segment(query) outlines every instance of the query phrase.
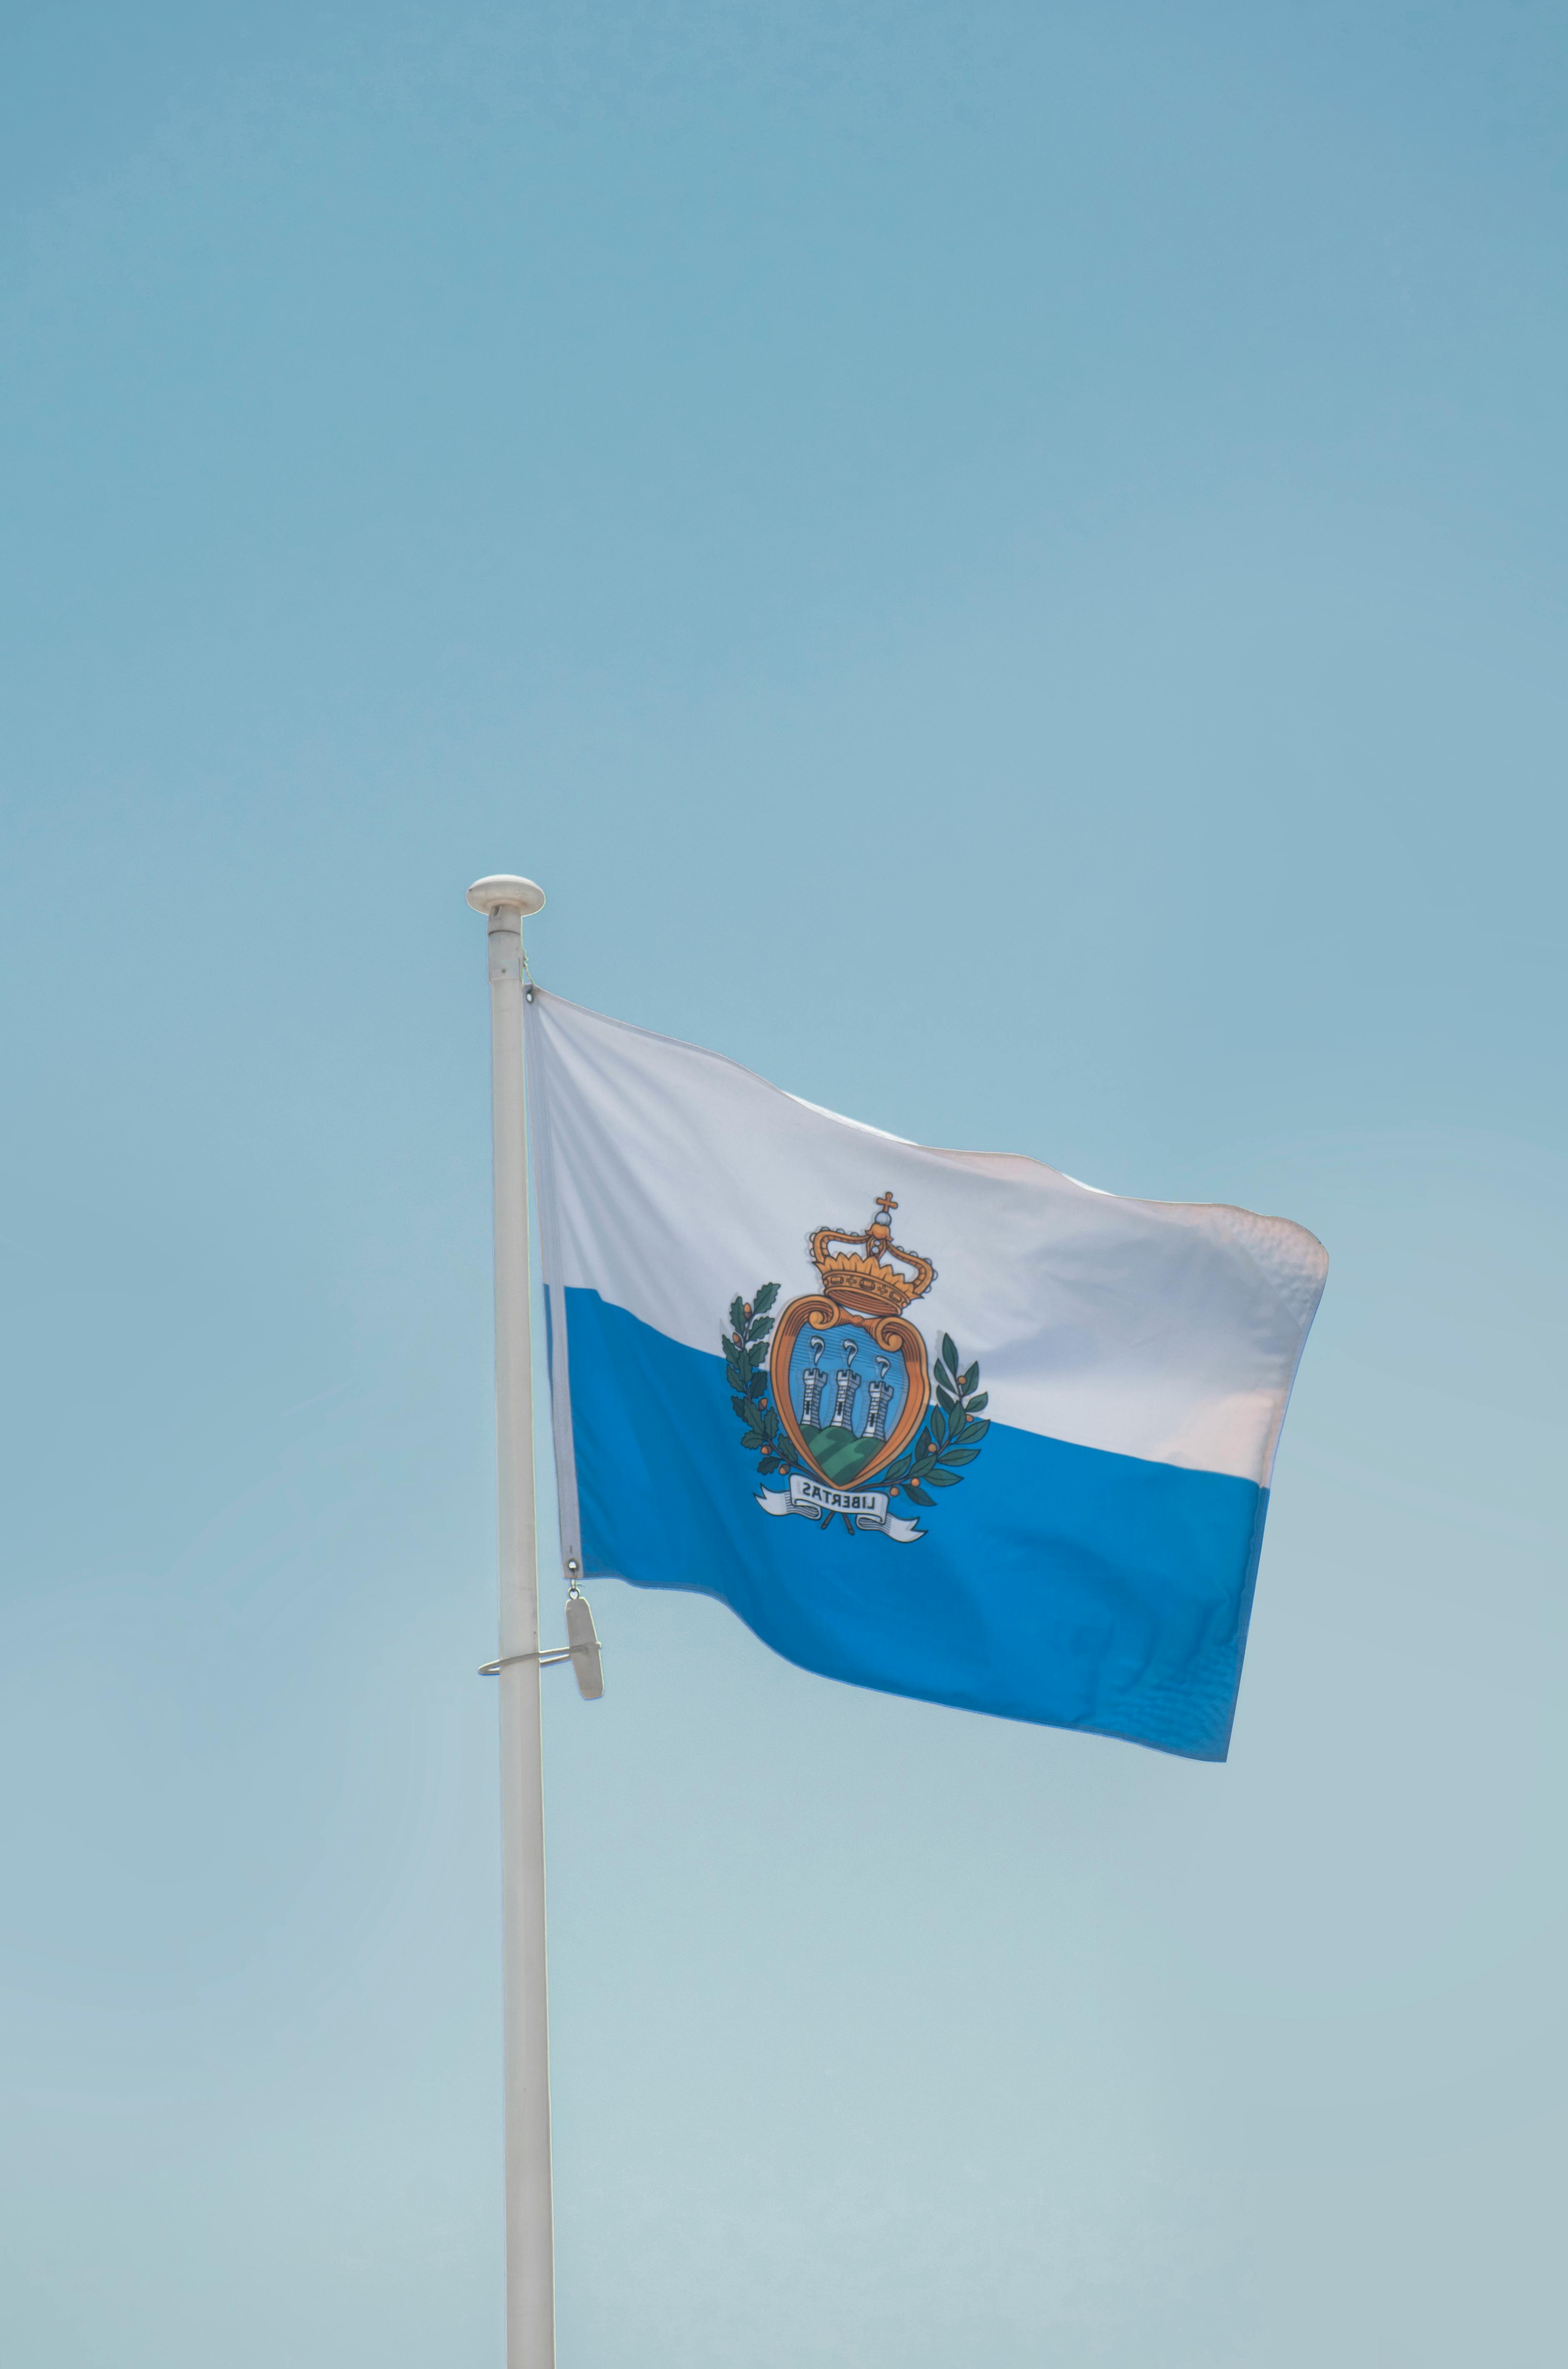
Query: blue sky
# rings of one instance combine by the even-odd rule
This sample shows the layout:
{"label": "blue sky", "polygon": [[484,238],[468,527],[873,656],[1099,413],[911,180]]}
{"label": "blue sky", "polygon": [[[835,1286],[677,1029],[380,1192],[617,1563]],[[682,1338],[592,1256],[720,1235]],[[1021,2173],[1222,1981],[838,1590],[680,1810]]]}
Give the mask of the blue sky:
{"label": "blue sky", "polygon": [[[556,1680],[548,1738],[562,2369],[1436,2369],[1554,2363],[1563,2056],[1562,998],[1568,26],[1545,5],[791,5],[18,6],[0,73],[6,1105],[5,1578],[0,1594],[0,2281],[17,2369],[396,2369],[499,2363],[498,2052],[494,1614],[484,934],[462,891],[492,868],[543,880],[535,971],[578,1000],[726,1051],[805,1096],[923,1140],[1029,1151],[1109,1189],[1279,1209],[1322,1235],[1334,1262],[1285,1438],[1231,1761],[1222,1769],[853,1692],[781,1665],[714,1604],[596,1587],[609,1692],[591,1709]],[[879,989],[876,1029],[842,1024],[844,959]]]}

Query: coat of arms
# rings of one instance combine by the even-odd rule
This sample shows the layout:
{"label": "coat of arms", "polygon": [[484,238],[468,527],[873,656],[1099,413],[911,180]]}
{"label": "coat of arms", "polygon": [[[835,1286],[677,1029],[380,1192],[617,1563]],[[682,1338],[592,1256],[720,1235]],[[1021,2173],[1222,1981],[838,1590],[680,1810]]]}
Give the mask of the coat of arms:
{"label": "coat of arms", "polygon": [[894,1242],[890,1227],[895,1197],[884,1193],[863,1233],[820,1227],[807,1239],[820,1289],[789,1301],[775,1321],[772,1313],[781,1285],[765,1283],[750,1300],[734,1299],[723,1345],[734,1410],[743,1424],[743,1447],[758,1453],[758,1474],[781,1477],[784,1486],[759,1490],[756,1503],[768,1514],[807,1516],[827,1528],[841,1516],[849,1531],[876,1530],[901,1543],[924,1537],[917,1517],[893,1512],[894,1500],[924,1509],[937,1503],[931,1491],[957,1485],[989,1430],[977,1361],[961,1371],[956,1348],[944,1333],[935,1360],[906,1310],[930,1289],[936,1273],[930,1260]]}

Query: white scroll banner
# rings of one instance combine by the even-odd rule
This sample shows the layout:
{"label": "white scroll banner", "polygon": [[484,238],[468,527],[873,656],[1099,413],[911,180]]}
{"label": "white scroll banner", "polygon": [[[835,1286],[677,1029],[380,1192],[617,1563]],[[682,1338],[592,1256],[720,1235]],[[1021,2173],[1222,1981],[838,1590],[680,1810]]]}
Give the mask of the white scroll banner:
{"label": "white scroll banner", "polygon": [[784,1516],[793,1514],[821,1521],[824,1516],[842,1513],[861,1529],[878,1531],[898,1543],[910,1543],[926,1536],[916,1519],[908,1519],[889,1514],[887,1495],[875,1491],[838,1491],[801,1472],[791,1472],[786,1491],[761,1490],[754,1500],[769,1516]]}

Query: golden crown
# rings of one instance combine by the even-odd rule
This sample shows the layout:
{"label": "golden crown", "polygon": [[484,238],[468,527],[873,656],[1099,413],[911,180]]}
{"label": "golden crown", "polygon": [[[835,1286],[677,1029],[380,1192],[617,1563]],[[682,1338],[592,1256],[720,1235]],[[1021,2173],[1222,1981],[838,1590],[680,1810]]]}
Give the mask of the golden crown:
{"label": "golden crown", "polygon": [[[863,1232],[853,1233],[829,1228],[818,1229],[810,1236],[809,1249],[825,1293],[849,1312],[878,1316],[899,1312],[928,1290],[935,1278],[935,1267],[923,1255],[907,1251],[892,1241],[889,1219],[898,1203],[887,1192],[877,1197],[878,1214]],[[914,1272],[907,1276],[889,1262],[900,1261]],[[846,1246],[835,1252],[830,1249],[834,1244]]]}

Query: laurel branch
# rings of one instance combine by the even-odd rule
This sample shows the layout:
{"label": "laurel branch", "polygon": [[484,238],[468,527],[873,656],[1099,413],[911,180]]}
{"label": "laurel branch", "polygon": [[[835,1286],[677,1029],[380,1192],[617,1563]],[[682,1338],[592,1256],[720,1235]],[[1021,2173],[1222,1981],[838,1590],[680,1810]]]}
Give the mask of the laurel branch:
{"label": "laurel branch", "polygon": [[950,1335],[944,1334],[933,1375],[937,1404],[928,1415],[915,1445],[876,1478],[891,1497],[900,1492],[916,1505],[931,1506],[935,1501],[927,1491],[956,1485],[964,1476],[961,1469],[975,1460],[990,1425],[981,1413],[989,1402],[989,1393],[978,1390],[979,1368],[977,1360],[960,1373],[958,1356]]}
{"label": "laurel branch", "polygon": [[762,1476],[787,1470],[794,1460],[782,1436],[778,1413],[768,1398],[768,1338],[775,1322],[770,1312],[781,1288],[777,1282],[761,1286],[752,1303],[737,1297],[729,1306],[730,1331],[721,1337],[734,1412],[743,1424],[742,1447],[761,1453],[757,1469]]}

